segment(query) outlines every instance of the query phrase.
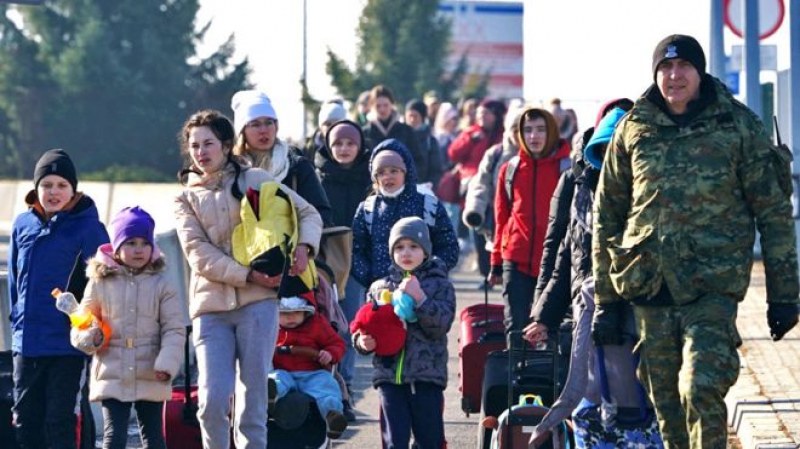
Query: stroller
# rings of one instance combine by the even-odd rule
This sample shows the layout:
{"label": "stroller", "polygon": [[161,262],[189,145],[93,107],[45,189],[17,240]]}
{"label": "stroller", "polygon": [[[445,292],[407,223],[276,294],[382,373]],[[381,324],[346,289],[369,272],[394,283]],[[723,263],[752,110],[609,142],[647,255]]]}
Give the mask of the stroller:
{"label": "stroller", "polygon": [[[292,391],[276,402],[268,420],[268,445],[283,448],[311,449],[331,447],[331,439],[326,436],[326,423],[319,411],[313,398],[306,394],[298,391]],[[323,262],[316,261],[318,273],[317,285],[314,290],[316,301],[317,313],[326,319],[342,338],[346,335],[347,322],[338,303],[338,296],[333,275]],[[319,353],[316,349],[308,347],[286,346],[278,347],[277,351],[316,359]],[[335,365],[331,365],[330,369],[339,386],[344,400],[349,400],[347,389]],[[273,390],[269,394],[276,394]]]}

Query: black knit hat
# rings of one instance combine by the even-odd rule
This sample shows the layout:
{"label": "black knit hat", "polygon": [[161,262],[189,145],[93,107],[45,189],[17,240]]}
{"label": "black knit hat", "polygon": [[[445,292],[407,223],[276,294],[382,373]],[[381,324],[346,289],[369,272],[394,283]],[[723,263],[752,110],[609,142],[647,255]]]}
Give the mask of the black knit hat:
{"label": "black knit hat", "polygon": [[418,99],[413,99],[407,102],[405,106],[405,110],[413,110],[419,113],[423,121],[427,119],[427,107],[423,101]]}
{"label": "black knit hat", "polygon": [[659,64],[665,60],[669,59],[680,58],[686,60],[694,66],[700,75],[704,74],[706,70],[706,59],[702,48],[695,38],[685,35],[675,34],[667,37],[660,41],[653,52],[652,63],[652,68],[654,79]]}
{"label": "black knit hat", "polygon": [[68,154],[63,149],[53,149],[46,152],[41,156],[36,165],[34,171],[33,179],[36,189],[42,178],[52,174],[57,175],[65,179],[71,184],[73,191],[77,191],[77,184],[78,182],[75,167]]}

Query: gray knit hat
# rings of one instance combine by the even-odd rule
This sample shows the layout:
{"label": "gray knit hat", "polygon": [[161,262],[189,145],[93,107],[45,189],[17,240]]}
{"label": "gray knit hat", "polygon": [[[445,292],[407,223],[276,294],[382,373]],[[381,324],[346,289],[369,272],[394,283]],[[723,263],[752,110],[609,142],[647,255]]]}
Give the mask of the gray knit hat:
{"label": "gray knit hat", "polygon": [[430,256],[432,251],[432,245],[428,227],[424,221],[418,217],[406,217],[397,221],[392,227],[390,233],[389,244],[390,252],[400,239],[407,238],[415,242],[421,246],[426,256]]}

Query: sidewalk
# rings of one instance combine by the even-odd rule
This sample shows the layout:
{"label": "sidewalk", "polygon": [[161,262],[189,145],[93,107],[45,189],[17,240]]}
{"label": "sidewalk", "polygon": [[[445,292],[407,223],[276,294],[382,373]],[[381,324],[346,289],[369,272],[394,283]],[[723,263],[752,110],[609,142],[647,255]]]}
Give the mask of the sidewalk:
{"label": "sidewalk", "polygon": [[729,424],[737,434],[744,449],[754,448],[771,449],[800,447],[800,332],[796,327],[778,343],[772,342],[766,320],[766,294],[763,267],[759,262],[754,267],[749,291],[744,302],[740,304],[737,324],[744,344],[740,348],[742,367],[737,384],[732,388],[727,397]]}
{"label": "sidewalk", "polygon": [[[746,300],[740,305],[738,323],[744,343],[741,349],[742,367],[739,379],[727,397],[730,424],[736,433],[729,438],[729,447],[747,449],[771,449],[798,448],[800,441],[800,332],[796,328],[780,342],[774,344],[769,337],[766,321],[765,287],[763,269],[759,263],[754,269],[751,287]],[[476,288],[480,278],[476,272],[453,272],[452,276],[457,292],[457,308],[456,319],[449,334],[449,382],[445,394],[445,430],[449,449],[477,449],[478,415],[465,416],[460,407],[460,393],[458,389],[458,313],[464,308],[483,301],[483,293]],[[379,406],[377,393],[371,386],[371,358],[358,355],[354,383],[354,402],[358,421],[350,425],[341,439],[333,442],[334,448],[353,448],[380,447]],[[489,302],[500,303],[500,289],[496,287],[489,297]],[[127,448],[140,448],[138,437],[133,437]]]}

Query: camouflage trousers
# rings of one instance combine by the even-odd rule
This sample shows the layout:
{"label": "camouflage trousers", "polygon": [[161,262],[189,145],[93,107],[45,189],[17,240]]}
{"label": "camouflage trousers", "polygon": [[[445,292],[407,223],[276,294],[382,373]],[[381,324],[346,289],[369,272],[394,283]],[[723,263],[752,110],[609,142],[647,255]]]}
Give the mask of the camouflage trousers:
{"label": "camouflage trousers", "polygon": [[660,307],[635,306],[634,311],[640,336],[641,361],[638,370],[638,374],[654,405],[665,447],[677,449],[725,449],[727,442],[727,410],[723,399],[738,377],[740,364],[735,347],[736,341],[735,320],[738,303],[730,297],[706,296],[690,304]]}

